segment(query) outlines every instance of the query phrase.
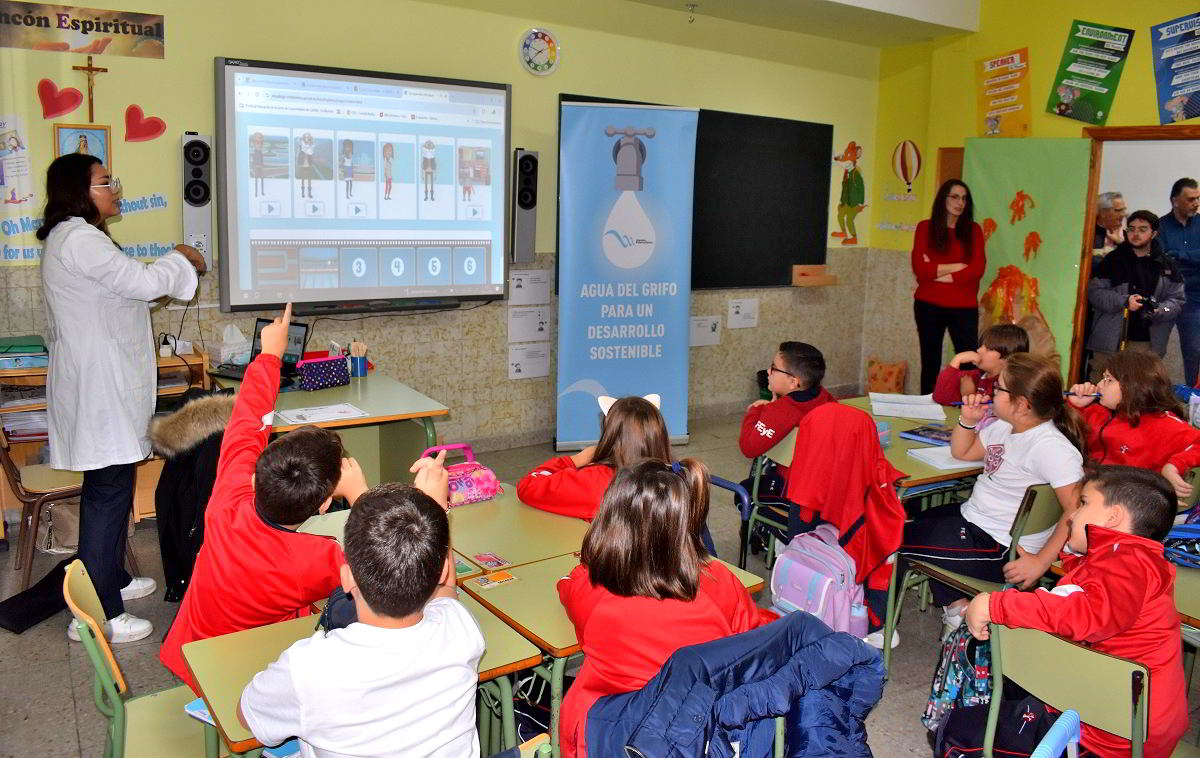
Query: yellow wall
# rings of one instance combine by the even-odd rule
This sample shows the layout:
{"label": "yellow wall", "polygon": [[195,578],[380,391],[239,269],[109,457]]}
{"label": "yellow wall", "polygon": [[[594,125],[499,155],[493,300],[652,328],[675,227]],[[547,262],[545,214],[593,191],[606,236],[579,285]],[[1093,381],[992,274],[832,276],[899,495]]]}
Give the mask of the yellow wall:
{"label": "yellow wall", "polygon": [[[213,57],[220,55],[513,83],[513,145],[542,151],[537,250],[554,250],[557,96],[563,92],[693,106],[833,123],[836,143],[853,139],[870,144],[875,122],[878,49],[704,17],[689,25],[685,14],[622,0],[436,3],[407,0],[355,0],[339,15],[315,0],[301,0],[285,5],[261,2],[145,0],[119,7],[166,15],[167,60],[101,57],[96,61],[112,71],[97,78],[97,122],[113,126],[115,172],[123,179],[127,198],[163,191],[170,203],[167,211],[130,215],[113,226],[114,235],[126,243],[180,239],[178,138],[183,130],[214,133]],[[47,76],[61,86],[83,87],[84,77],[69,68],[83,63],[82,56],[0,49],[0,113],[24,114],[37,174],[48,163],[51,122],[42,119],[33,85]],[[522,72],[517,61],[517,40],[526,28],[544,23],[556,31],[566,53],[563,65],[555,75],[541,79]],[[167,121],[166,135],[148,143],[123,143],[123,112],[130,102]],[[86,122],[85,106],[57,121]],[[837,181],[831,161],[831,184],[836,205]],[[869,165],[863,169],[870,187]]]}
{"label": "yellow wall", "polygon": [[[923,132],[925,141],[918,140],[927,163],[922,173],[922,199],[918,219],[928,214],[927,199],[933,196],[937,147],[963,146],[965,138],[977,136],[975,73],[976,60],[1028,46],[1031,70],[1032,136],[1040,138],[1081,137],[1084,123],[1046,113],[1045,107],[1072,20],[1077,19],[1134,29],[1135,34],[1107,126],[1157,125],[1154,76],[1151,61],[1149,27],[1196,11],[1196,0],[1156,0],[1150,3],[1125,0],[982,0],[979,33],[941,38],[930,44],[886,48],[881,52],[879,115],[876,142],[880,145],[876,187],[872,197],[877,209],[877,221],[903,215],[881,197],[889,180],[895,181],[890,166],[890,148],[913,132]],[[903,250],[911,246],[911,233],[873,231],[872,246]]]}
{"label": "yellow wall", "polygon": [[[931,43],[922,43],[886,48],[881,51],[877,130],[876,134],[875,185],[870,195],[874,208],[871,236],[872,247],[901,250],[911,248],[912,234],[910,228],[929,213],[924,191],[925,176],[936,167],[936,151],[930,149],[927,137],[930,114],[930,99],[929,95]],[[892,169],[892,154],[896,146],[906,138],[916,143],[921,153],[921,169],[910,190]]]}

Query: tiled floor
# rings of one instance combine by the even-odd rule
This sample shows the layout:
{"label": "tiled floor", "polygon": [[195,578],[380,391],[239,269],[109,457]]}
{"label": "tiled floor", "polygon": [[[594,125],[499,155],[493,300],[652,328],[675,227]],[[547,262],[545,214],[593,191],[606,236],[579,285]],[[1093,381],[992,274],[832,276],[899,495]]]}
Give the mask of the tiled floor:
{"label": "tiled floor", "polygon": [[[92,668],[81,645],[68,643],[65,635],[66,611],[19,636],[0,630],[0,758],[87,758],[103,755],[104,723],[93,702],[91,684]],[[938,650],[939,617],[935,612],[919,613],[910,602],[899,625],[902,642],[895,655],[893,675],[880,702],[868,719],[869,740],[876,757],[889,758],[930,755],[923,728],[918,720],[928,694],[929,681]],[[128,611],[154,621],[157,633],[144,642],[116,646],[117,657],[134,694],[157,690],[177,683],[157,660],[158,645],[177,607],[162,601],[160,593],[128,604]],[[677,448],[677,455],[701,458],[715,474],[734,480],[743,478],[748,465],[737,449],[738,418],[693,422],[690,445]],[[483,454],[479,458],[494,469],[502,481],[511,482],[553,454],[548,444]],[[720,555],[736,557],[738,520],[725,492],[717,490],[708,520]],[[142,567],[162,582],[154,521],[141,523],[132,542]],[[11,569],[11,553],[0,555],[0,598],[15,593],[20,576]],[[53,556],[38,554],[33,576],[43,575],[56,562]],[[766,576],[761,559],[751,558],[750,569]],[[1191,703],[1200,703],[1194,689]]]}

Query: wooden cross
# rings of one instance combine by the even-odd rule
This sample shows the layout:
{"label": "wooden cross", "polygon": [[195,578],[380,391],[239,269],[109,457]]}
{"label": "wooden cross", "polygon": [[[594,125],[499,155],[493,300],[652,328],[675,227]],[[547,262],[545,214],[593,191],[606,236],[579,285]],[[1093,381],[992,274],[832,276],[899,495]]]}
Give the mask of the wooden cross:
{"label": "wooden cross", "polygon": [[91,54],[87,58],[87,66],[73,66],[72,69],[86,73],[88,84],[88,119],[89,123],[94,123],[94,107],[93,102],[94,78],[96,74],[107,72],[108,68],[94,67]]}

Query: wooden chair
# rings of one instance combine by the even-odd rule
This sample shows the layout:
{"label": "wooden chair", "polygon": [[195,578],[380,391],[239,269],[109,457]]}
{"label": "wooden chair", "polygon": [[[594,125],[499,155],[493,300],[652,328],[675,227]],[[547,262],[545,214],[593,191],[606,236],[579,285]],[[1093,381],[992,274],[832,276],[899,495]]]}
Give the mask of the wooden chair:
{"label": "wooden chair", "polygon": [[196,698],[186,684],[145,695],[130,697],[128,686],[102,629],[105,616],[92,582],[81,561],[75,560],[68,566],[63,591],[65,600],[73,616],[83,645],[94,668],[93,694],[97,708],[108,721],[104,758],[158,758],[162,756],[202,756],[206,755],[204,725],[184,712],[184,706]]}
{"label": "wooden chair", "polygon": [[82,489],[82,473],[55,469],[43,464],[18,466],[12,458],[9,441],[0,427],[0,463],[16,498],[23,504],[18,536],[17,549],[14,556],[14,570],[22,570],[21,591],[28,589],[31,580],[32,562],[39,523],[44,505],[81,496]]}
{"label": "wooden chair", "polygon": [[[990,627],[992,691],[984,743],[984,757],[993,758],[993,744],[1003,693],[1003,678],[1007,677],[1042,701],[1059,710],[1074,709],[1083,722],[1131,741],[1132,758],[1141,758],[1148,722],[1147,709],[1149,686],[1149,671],[1139,663],[1108,655],[1041,631],[1026,629],[1011,629],[994,623]],[[1187,758],[1200,757],[1200,750],[1181,742],[1172,755]]]}
{"label": "wooden chair", "polygon": [[[947,585],[968,595],[1002,590],[1005,585],[985,581],[946,570],[921,560],[905,559],[898,560],[893,570],[889,588],[883,640],[890,640],[898,622],[904,592],[922,577]],[[1011,541],[1007,560],[1014,560],[1017,556],[1016,549],[1020,538],[1027,534],[1036,534],[1054,526],[1062,516],[1062,508],[1053,489],[1047,483],[1028,487],[1016,514],[1010,532]],[[890,669],[891,648],[885,644],[883,653],[885,669]]]}

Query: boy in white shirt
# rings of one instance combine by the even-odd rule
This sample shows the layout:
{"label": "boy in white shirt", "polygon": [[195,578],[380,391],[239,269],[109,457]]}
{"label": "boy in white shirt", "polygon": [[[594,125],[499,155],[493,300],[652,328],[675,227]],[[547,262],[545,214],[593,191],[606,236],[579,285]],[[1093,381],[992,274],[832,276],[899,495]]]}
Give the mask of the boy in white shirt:
{"label": "boy in white shirt", "polygon": [[345,525],[345,564],[342,568],[342,586],[354,599],[358,622],[295,643],[247,685],[240,702],[239,717],[261,743],[274,745],[298,736],[304,758],[339,758],[343,756],[479,756],[475,706],[478,664],[485,647],[478,623],[456,598],[455,572],[449,546],[449,524],[444,508],[447,494],[445,472],[437,465],[440,475],[434,487],[418,471],[418,488],[394,483],[380,485],[360,496]]}

